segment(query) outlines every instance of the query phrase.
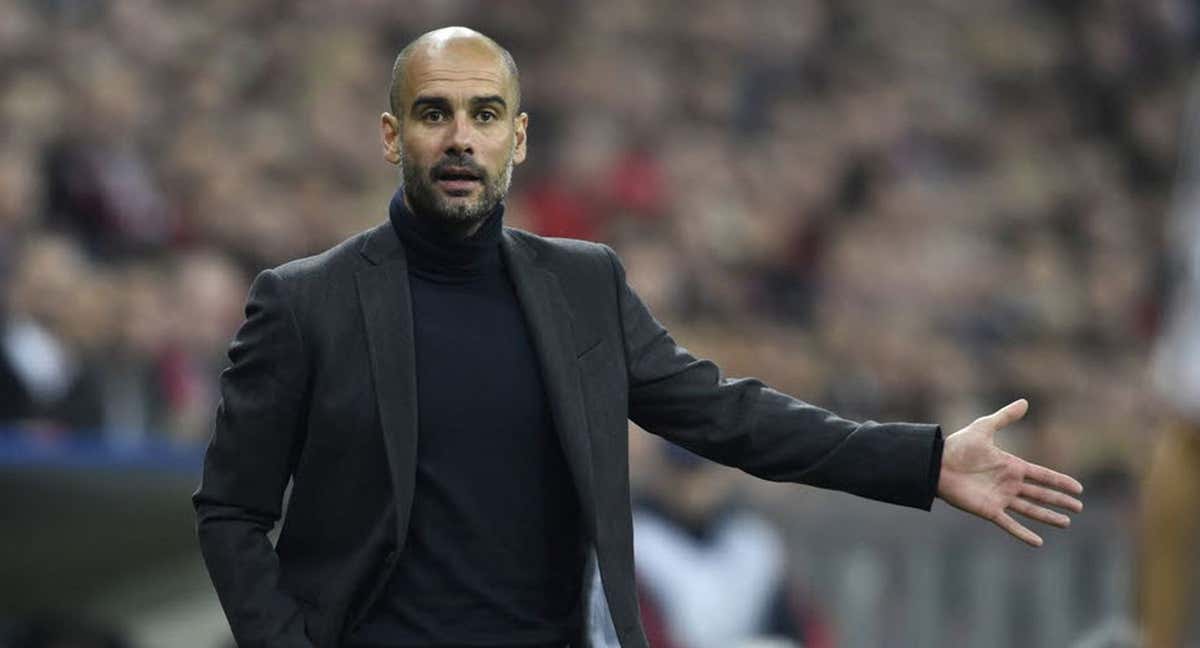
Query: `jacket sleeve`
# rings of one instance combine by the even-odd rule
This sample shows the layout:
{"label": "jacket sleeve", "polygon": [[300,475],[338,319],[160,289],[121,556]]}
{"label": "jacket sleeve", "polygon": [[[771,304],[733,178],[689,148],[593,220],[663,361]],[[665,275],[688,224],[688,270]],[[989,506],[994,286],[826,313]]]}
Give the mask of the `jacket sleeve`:
{"label": "jacket sleeve", "polygon": [[222,372],[214,432],[206,452],[201,484],[192,497],[197,516],[197,530],[203,558],[238,645],[244,648],[311,647],[297,602],[279,587],[280,563],[267,535],[280,517],[282,495],[303,444],[303,423],[305,408],[306,362],[299,327],[287,303],[281,279],[271,270],[260,273],[251,286],[243,323],[229,349],[230,366]]}
{"label": "jacket sleeve", "polygon": [[696,358],[674,340],[627,284],[624,270],[615,253],[608,249],[615,273],[628,374],[630,419],[645,429],[707,458],[768,480],[793,482],[842,491],[876,500],[930,510],[940,469],[941,429],[933,424],[854,422],[773,389],[754,378],[723,379],[720,368],[709,360]]}

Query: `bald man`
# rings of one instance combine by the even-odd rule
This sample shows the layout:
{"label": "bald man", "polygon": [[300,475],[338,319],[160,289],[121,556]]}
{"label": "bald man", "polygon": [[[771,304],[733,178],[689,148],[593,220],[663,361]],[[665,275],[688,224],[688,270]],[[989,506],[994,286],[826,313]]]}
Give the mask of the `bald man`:
{"label": "bald man", "polygon": [[[400,168],[402,179],[383,222],[323,253],[261,272],[251,287],[244,322],[232,343],[201,485],[193,497],[204,559],[239,646],[423,646],[587,647],[589,592],[601,592],[621,646],[644,647],[634,577],[628,470],[627,419],[703,456],[769,480],[803,483],[927,510],[935,497],[988,520],[1033,546],[1043,541],[1008,513],[1063,527],[1070,519],[1047,506],[1080,510],[1078,481],[1003,452],[991,440],[996,430],[1022,418],[1028,405],[1022,399],[944,439],[937,424],[855,423],[748,379],[724,380],[718,367],[681,349],[628,286],[619,259],[607,245],[543,237],[502,226],[512,168],[525,160],[528,116],[521,112],[518,69],[507,51],[482,34],[455,26],[424,34],[402,50],[394,65],[389,108],[381,117],[383,157]],[[282,495],[292,481],[287,517],[274,548],[266,535],[280,517]]]}

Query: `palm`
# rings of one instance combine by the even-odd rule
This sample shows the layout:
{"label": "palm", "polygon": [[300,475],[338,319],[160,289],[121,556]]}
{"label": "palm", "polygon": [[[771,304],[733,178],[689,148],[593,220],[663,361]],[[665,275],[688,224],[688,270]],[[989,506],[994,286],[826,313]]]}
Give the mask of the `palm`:
{"label": "palm", "polygon": [[955,507],[993,522],[1017,538],[1033,546],[1040,546],[1043,539],[1009,516],[1010,511],[1038,521],[1065,528],[1070,522],[1069,517],[1045,506],[1054,506],[1077,512],[1082,510],[1082,502],[1066,493],[1077,495],[1082,492],[1082,485],[1068,476],[1023,460],[998,448],[993,439],[996,431],[1020,419],[1027,411],[1028,403],[1021,399],[990,415],[978,419],[965,428],[946,438],[938,487],[938,496]]}

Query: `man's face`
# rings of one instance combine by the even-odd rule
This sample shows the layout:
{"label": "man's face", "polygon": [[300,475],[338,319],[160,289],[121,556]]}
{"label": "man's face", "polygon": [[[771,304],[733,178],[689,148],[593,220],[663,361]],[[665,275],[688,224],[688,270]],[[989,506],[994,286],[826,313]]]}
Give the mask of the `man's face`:
{"label": "man's face", "polygon": [[513,165],[524,161],[527,114],[514,115],[516,96],[514,84],[498,53],[479,41],[457,40],[429,46],[413,53],[407,64],[406,82],[401,89],[397,115],[383,114],[385,158],[401,166],[406,201],[415,212],[466,228],[469,234],[507,193]]}

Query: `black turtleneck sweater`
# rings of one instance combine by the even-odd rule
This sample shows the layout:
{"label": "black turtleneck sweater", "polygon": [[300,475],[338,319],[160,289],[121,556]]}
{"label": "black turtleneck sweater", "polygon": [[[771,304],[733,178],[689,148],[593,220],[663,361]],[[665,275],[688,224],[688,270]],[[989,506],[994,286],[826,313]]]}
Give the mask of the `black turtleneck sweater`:
{"label": "black turtleneck sweater", "polygon": [[455,238],[406,208],[399,191],[391,203],[390,219],[406,250],[412,301],[419,420],[416,482],[408,538],[386,590],[349,638],[354,647],[445,646],[537,646],[568,642],[578,624],[582,566],[578,501],[552,421],[535,350],[500,251],[503,205],[498,205],[477,232],[465,240]]}

